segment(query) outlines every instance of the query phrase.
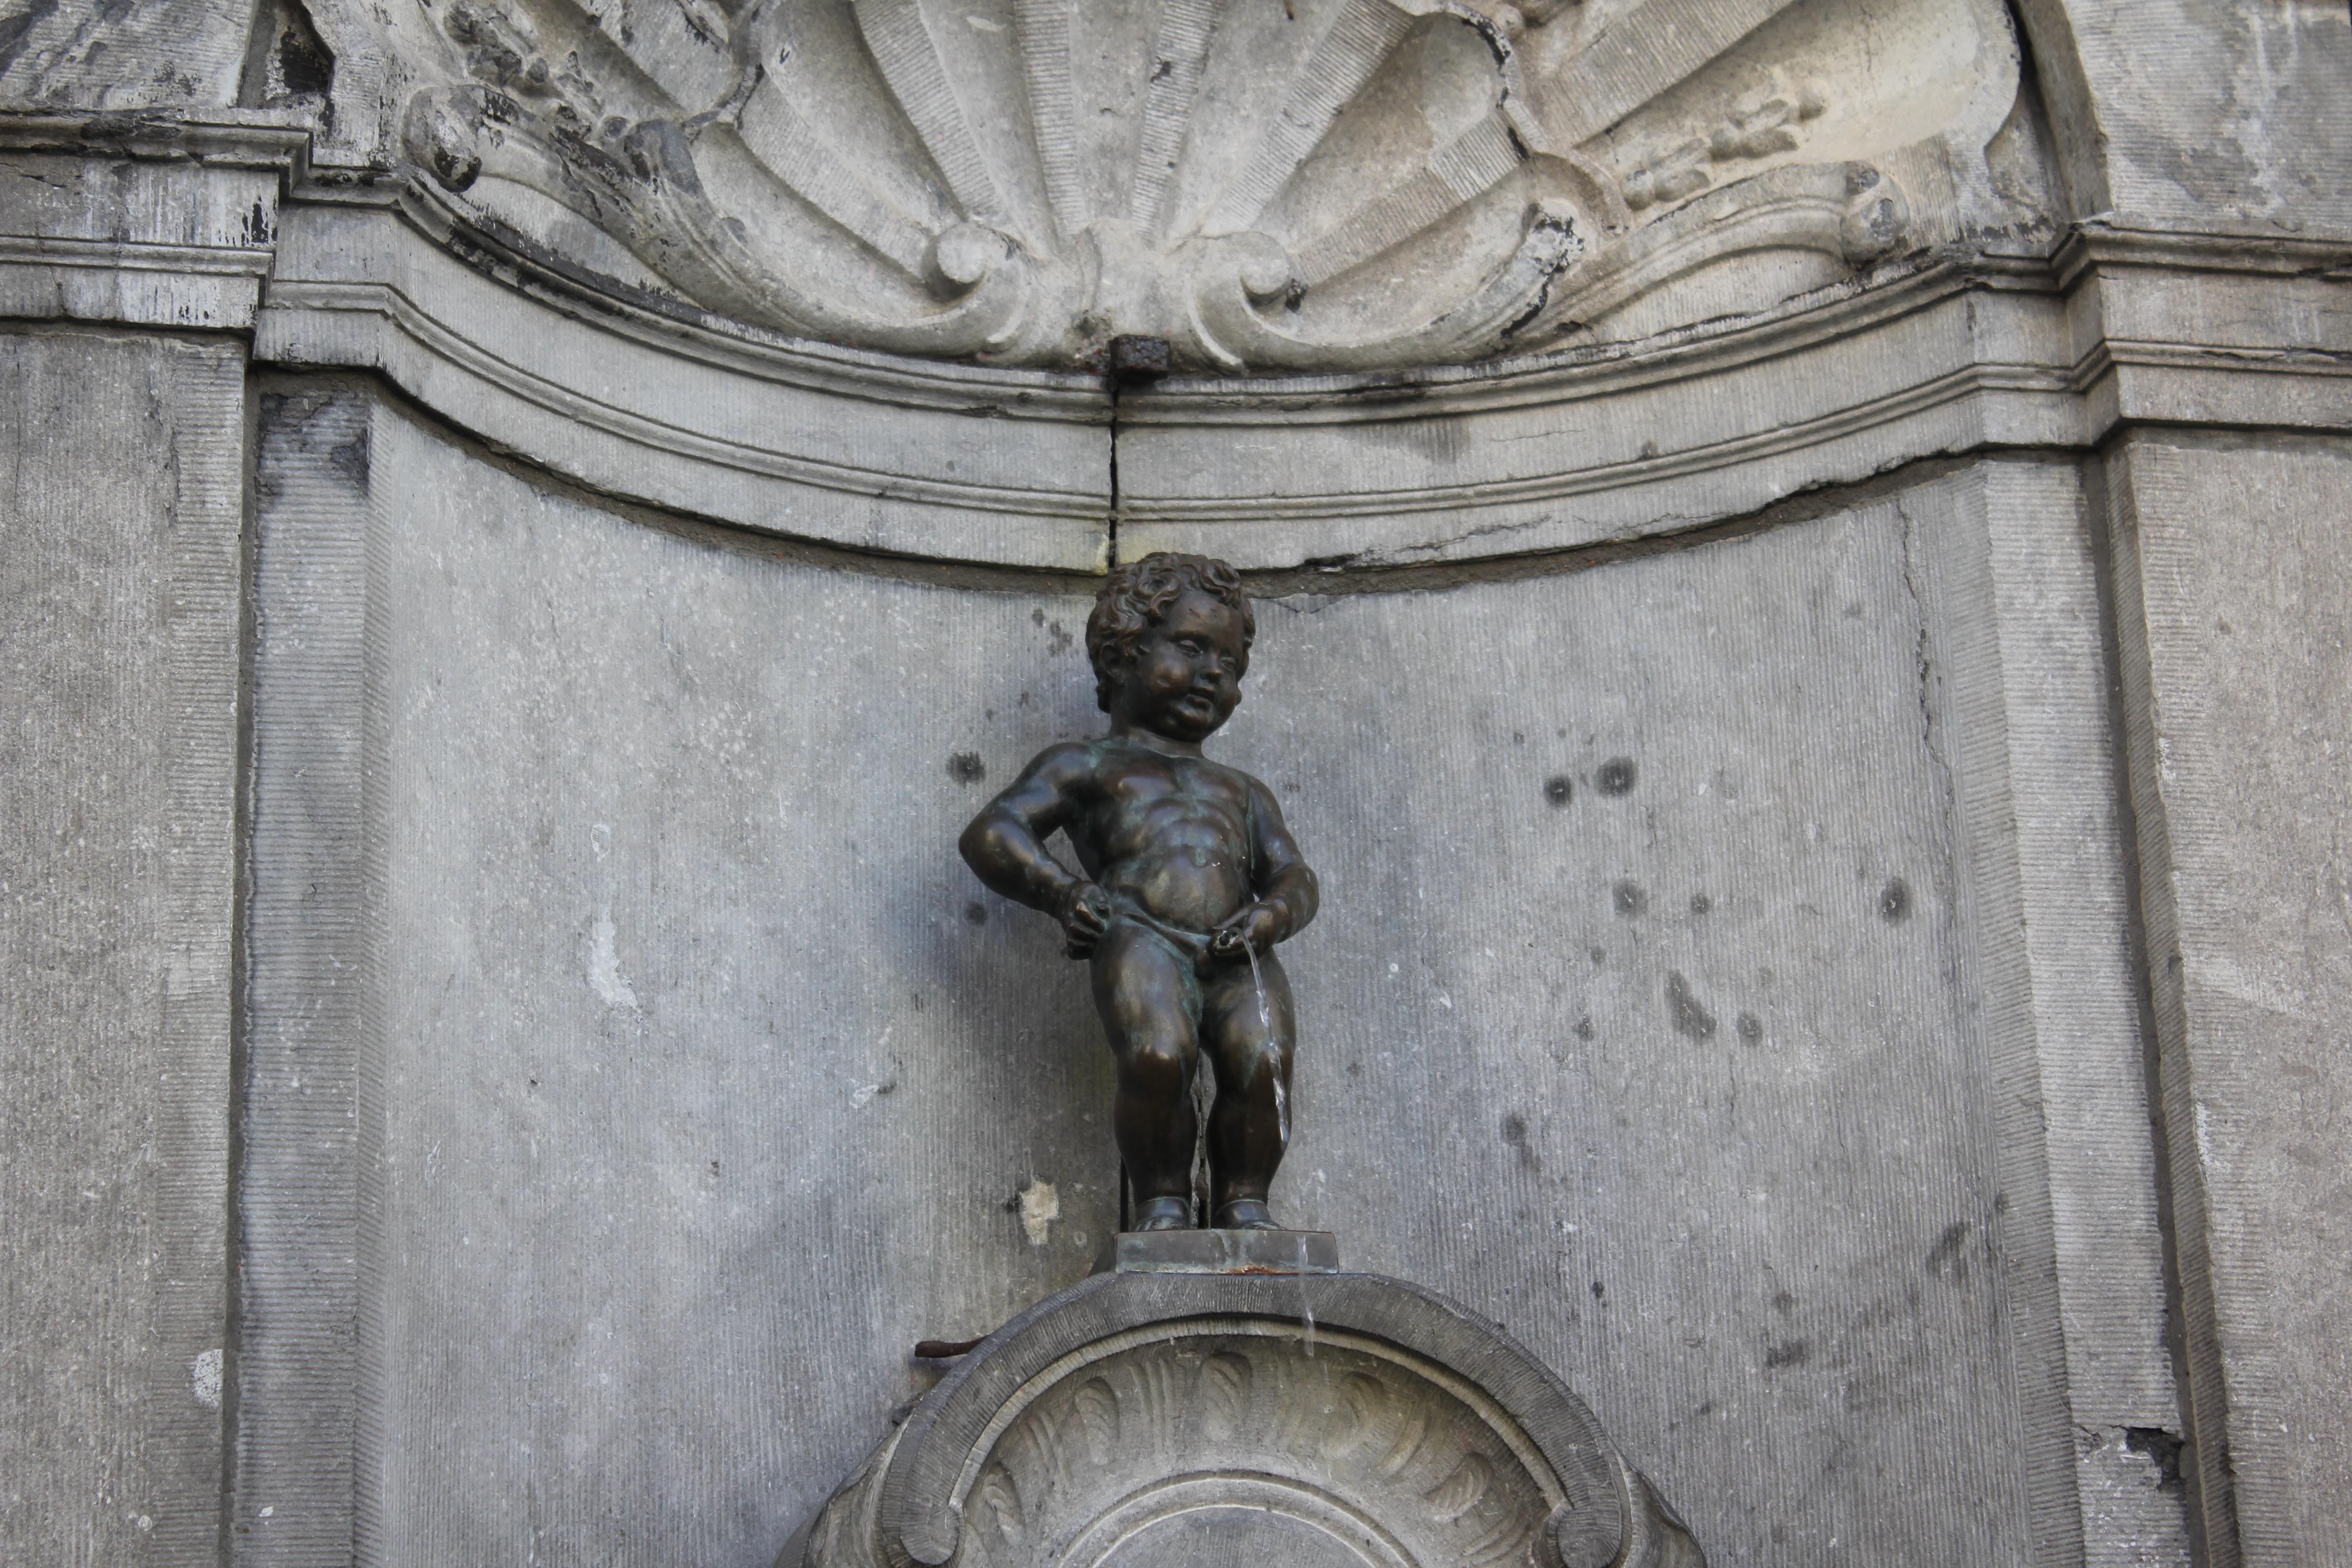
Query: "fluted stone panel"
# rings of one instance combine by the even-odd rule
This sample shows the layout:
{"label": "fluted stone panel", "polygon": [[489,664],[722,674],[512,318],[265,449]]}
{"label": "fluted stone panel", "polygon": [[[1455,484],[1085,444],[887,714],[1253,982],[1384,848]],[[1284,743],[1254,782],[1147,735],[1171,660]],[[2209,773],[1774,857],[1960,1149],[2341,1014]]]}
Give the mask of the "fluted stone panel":
{"label": "fluted stone panel", "polygon": [[240,663],[243,354],[236,345],[59,331],[0,333],[0,639],[7,697],[0,714],[0,949],[9,967],[0,995],[0,1560],[73,1565],[200,1559],[217,1546],[226,1310],[232,915]]}

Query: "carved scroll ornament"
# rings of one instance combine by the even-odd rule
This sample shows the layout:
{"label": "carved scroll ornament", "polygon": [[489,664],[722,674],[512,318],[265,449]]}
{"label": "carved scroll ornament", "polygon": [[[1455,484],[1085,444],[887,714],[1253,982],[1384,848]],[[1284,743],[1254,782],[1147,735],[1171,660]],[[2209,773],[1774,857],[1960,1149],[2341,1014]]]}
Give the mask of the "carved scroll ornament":
{"label": "carved scroll ornament", "polygon": [[[1808,253],[1850,269],[1920,241],[1895,163],[1923,144],[1975,155],[2016,99],[2016,47],[1991,0],[412,0],[404,154],[457,214],[583,270],[769,329],[887,352],[1049,367],[1089,364],[1115,333],[1167,338],[1180,368],[1216,372],[1371,369],[1471,361],[1540,348],[1743,253]],[[1720,314],[1698,289],[1685,315]]]}

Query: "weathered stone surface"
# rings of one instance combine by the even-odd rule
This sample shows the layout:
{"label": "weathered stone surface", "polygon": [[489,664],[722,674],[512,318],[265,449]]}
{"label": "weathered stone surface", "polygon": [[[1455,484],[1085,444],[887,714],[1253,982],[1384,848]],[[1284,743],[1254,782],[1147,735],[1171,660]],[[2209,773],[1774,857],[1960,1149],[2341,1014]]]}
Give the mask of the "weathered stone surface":
{"label": "weathered stone surface", "polygon": [[255,10],[253,0],[173,0],[173,4],[102,5],[87,0],[11,0],[0,8],[0,103],[37,105],[44,108],[110,110],[231,105],[236,98]]}
{"label": "weathered stone surface", "polygon": [[[331,1404],[338,1372],[351,1387],[362,1496],[301,1436],[331,1411],[283,1403],[239,1482],[240,1541],[258,1562],[270,1531],[355,1512],[363,1550],[415,1563],[614,1554],[642,1561],[765,1562],[910,1386],[914,1342],[974,1335],[1084,1272],[1116,1218],[1115,1173],[1105,1164],[1108,1070],[1076,987],[983,984],[1006,943],[1062,981],[1045,934],[985,906],[952,854],[988,715],[1069,729],[1089,690],[1054,680],[1085,606],[1074,597],[968,594],[796,564],[711,539],[688,540],[541,492],[378,406],[360,414],[290,400],[262,447],[260,792],[255,900],[282,968],[257,973],[248,1119],[272,1131],[268,1166],[247,1173],[247,1224],[290,1271],[305,1247],[331,1263],[337,1226],[356,1226],[356,1277],[321,1267],[261,1302],[247,1375]],[[856,792],[819,787],[862,753]],[[342,499],[363,451],[367,504]],[[982,672],[946,693],[939,670]],[[314,1141],[359,1151],[354,1170]]]}
{"label": "weathered stone surface", "polygon": [[2352,1319],[2340,1261],[2352,1247],[2352,1192],[2341,1147],[2352,1100],[2341,1022],[2352,1013],[2352,951],[2343,844],[2352,804],[2344,762],[2352,565],[2336,524],[2352,485],[2352,447],[2341,441],[2208,438],[2136,435],[2105,465],[2116,540],[2117,605],[2146,916],[2199,1445],[2190,1481],[2201,1489],[2210,1560],[2278,1565],[2340,1560],[2352,1551],[2352,1531],[2336,1501],[2352,1484]]}
{"label": "weathered stone surface", "polygon": [[191,329],[250,328],[276,243],[281,180],[302,149],[306,135],[282,116],[217,114],[194,122],[177,116],[0,115],[0,312],[22,318],[65,318]]}
{"label": "weathered stone surface", "polygon": [[1119,1232],[1108,1258],[1108,1267],[1118,1271],[1181,1273],[1335,1274],[1339,1268],[1337,1237],[1323,1232],[1204,1229],[1147,1233]]}
{"label": "weathered stone surface", "polygon": [[370,866],[363,837],[349,831],[361,814],[365,710],[365,546],[372,397],[352,382],[263,389],[257,416],[253,681],[270,695],[250,746],[243,1073],[236,1089],[242,1162],[237,1173],[241,1330],[232,1512],[238,1563],[309,1564],[349,1555],[353,1542],[362,1382],[356,1289],[362,1260],[362,1193],[381,1153],[381,1080],[373,1079],[368,1122],[360,1119],[361,1058],[352,1047],[368,1021]]}
{"label": "weathered stone surface", "polygon": [[0,339],[0,949],[8,965],[0,995],[0,1558],[14,1563],[195,1562],[216,1551],[221,1449],[231,926],[239,669],[242,353],[232,344],[18,331]]}
{"label": "weathered stone surface", "polygon": [[1107,563],[1112,479],[1108,395],[1097,378],[924,363],[691,328],[645,312],[594,309],[541,277],[490,276],[419,237],[383,205],[309,206],[281,237],[275,278],[257,327],[257,355],[284,365],[373,367],[458,426],[600,491],[789,537],[899,556],[1093,573]]}
{"label": "weathered stone surface", "polygon": [[[1942,633],[1928,651],[1953,735],[1953,803],[1969,872],[1960,904],[1978,937],[1961,972],[1991,1051],[2008,1232],[2011,1329],[2021,1348],[2021,1400],[2054,1447],[2058,1422],[2071,1418],[2076,1507],[2042,1492],[2035,1498],[2035,1539],[2049,1554],[2102,1564],[2187,1564],[2189,1552],[2172,1454],[2181,1429],[2165,1338],[2164,1259],[2137,973],[2127,940],[2131,904],[2121,824],[2097,531],[2063,523],[2084,508],[2072,466],[2021,462],[1987,466],[1976,498],[1936,534],[1942,568],[1930,579]],[[2038,1473],[2060,1468],[2045,1449]]]}
{"label": "weathered stone surface", "polygon": [[2246,7],[2217,0],[2023,0],[2021,6],[2064,133],[2063,143],[2076,216],[2107,215],[2132,226],[2300,236],[2352,234],[2352,199],[2344,178],[2352,142],[2352,12],[2326,2]]}

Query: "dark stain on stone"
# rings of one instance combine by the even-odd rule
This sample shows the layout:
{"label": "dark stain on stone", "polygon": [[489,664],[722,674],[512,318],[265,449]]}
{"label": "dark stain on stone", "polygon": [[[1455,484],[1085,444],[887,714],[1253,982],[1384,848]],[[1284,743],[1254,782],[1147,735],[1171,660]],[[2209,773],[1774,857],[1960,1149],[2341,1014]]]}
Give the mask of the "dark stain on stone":
{"label": "dark stain on stone", "polygon": [[322,98],[331,90],[335,64],[331,53],[307,26],[299,28],[290,26],[280,34],[277,52],[286,96],[296,98]]}
{"label": "dark stain on stone", "polygon": [[1685,977],[1677,970],[1669,973],[1665,989],[1673,1027],[1691,1039],[1701,1041],[1711,1039],[1717,1032],[1717,1022],[1696,997]]}
{"label": "dark stain on stone", "polygon": [[1605,949],[1596,945],[1589,948],[1589,957],[1593,963],[1600,964],[1605,962]]}
{"label": "dark stain on stone", "polygon": [[1501,1125],[1501,1135],[1505,1143],[1516,1151],[1520,1165],[1530,1170],[1540,1170],[1539,1158],[1529,1143],[1528,1127],[1523,1118],[1516,1112],[1506,1115]]}
{"label": "dark stain on stone", "polygon": [[1572,784],[1569,777],[1561,773],[1548,779],[1542,786],[1545,798],[1554,807],[1567,806],[1572,796]]}
{"label": "dark stain on stone", "polygon": [[1051,652],[1058,654],[1073,646],[1074,639],[1058,620],[1049,624],[1047,628],[1051,637]]}
{"label": "dark stain on stone", "polygon": [[1898,924],[1907,920],[1912,907],[1912,893],[1903,879],[1896,877],[1888,880],[1878,896],[1877,911],[1889,924]]}
{"label": "dark stain on stone", "polygon": [[947,765],[950,775],[961,784],[969,785],[982,781],[986,775],[985,764],[976,752],[963,752],[951,754]]}
{"label": "dark stain on stone", "polygon": [[1594,1037],[1595,1031],[1594,1026],[1589,1016],[1580,1017],[1574,1027],[1574,1032],[1580,1039],[1589,1041]]}
{"label": "dark stain on stone", "polygon": [[1591,1284],[1591,1292],[1595,1300],[1601,1300],[1605,1295],[1603,1282],[1596,1279]]}
{"label": "dark stain on stone", "polygon": [[1784,1289],[1777,1291],[1771,1299],[1770,1305],[1777,1311],[1785,1316],[1790,1313],[1797,1303],[1797,1299],[1789,1291]]}
{"label": "dark stain on stone", "polygon": [[1636,765],[1632,758],[1616,756],[1602,763],[1595,773],[1594,786],[1605,796],[1622,796],[1630,793],[1634,785],[1637,774]]}
{"label": "dark stain on stone", "polygon": [[1763,1037],[1763,1025],[1755,1014],[1743,1011],[1737,1016],[1736,1031],[1742,1043],[1751,1046],[1759,1045]]}
{"label": "dark stain on stone", "polygon": [[1710,896],[1702,891],[1693,894],[1689,901],[1690,911],[1695,915],[1703,915],[1710,912],[1714,906]]}
{"label": "dark stain on stone", "polygon": [[986,910],[981,902],[975,900],[967,903],[962,912],[964,921],[974,926],[985,925],[987,918]]}
{"label": "dark stain on stone", "polygon": [[367,432],[363,427],[348,439],[331,447],[328,452],[329,466],[352,488],[364,488],[369,480],[371,464],[370,443]]}
{"label": "dark stain on stone", "polygon": [[2158,1490],[2178,1492],[2184,1485],[2179,1460],[2185,1441],[2177,1434],[2159,1427],[2126,1426],[2124,1430],[2126,1447],[2131,1451],[2146,1456],[2158,1471]]}
{"label": "dark stain on stone", "polygon": [[1962,1249],[1973,1227],[1970,1221],[1958,1220],[1947,1226],[1927,1257],[1924,1268],[1933,1277],[1957,1281],[1966,1280],[1968,1267]]}
{"label": "dark stain on stone", "polygon": [[1810,1342],[1803,1339],[1795,1339],[1780,1345],[1768,1345],[1762,1364],[1767,1370],[1793,1366],[1801,1366],[1809,1361],[1811,1352]]}
{"label": "dark stain on stone", "polygon": [[57,8],[58,0],[35,0],[20,16],[0,18],[0,71],[4,71],[15,62],[25,47],[24,40],[39,23],[47,19]]}
{"label": "dark stain on stone", "polygon": [[1041,608],[1033,609],[1032,619],[1033,625],[1042,627],[1046,624],[1046,616],[1045,611]]}
{"label": "dark stain on stone", "polygon": [[1645,912],[1648,907],[1648,899],[1645,891],[1636,883],[1629,879],[1615,882],[1612,890],[1613,909],[1618,915],[1629,918],[1638,916]]}

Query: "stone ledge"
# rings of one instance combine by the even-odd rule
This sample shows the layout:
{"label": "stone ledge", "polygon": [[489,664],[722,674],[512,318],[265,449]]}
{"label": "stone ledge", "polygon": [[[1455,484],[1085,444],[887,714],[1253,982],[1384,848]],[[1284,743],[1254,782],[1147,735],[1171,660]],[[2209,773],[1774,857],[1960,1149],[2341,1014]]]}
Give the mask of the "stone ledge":
{"label": "stone ledge", "polygon": [[1120,1273],[1291,1275],[1333,1275],[1340,1272],[1337,1239],[1331,1233],[1277,1230],[1189,1229],[1154,1232],[1120,1232],[1114,1239],[1110,1271]]}

